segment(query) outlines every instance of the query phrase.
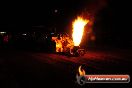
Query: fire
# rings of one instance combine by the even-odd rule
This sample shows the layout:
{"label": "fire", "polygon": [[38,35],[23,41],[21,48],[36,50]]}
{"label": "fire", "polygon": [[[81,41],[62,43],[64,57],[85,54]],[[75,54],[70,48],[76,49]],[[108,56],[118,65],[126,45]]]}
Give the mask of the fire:
{"label": "fire", "polygon": [[74,46],[79,46],[80,43],[83,35],[85,25],[90,21],[88,20],[86,20],[81,17],[78,17],[73,23],[73,32],[72,36],[73,38]]}
{"label": "fire", "polygon": [[85,70],[80,68],[82,67],[80,65],[78,70],[79,72],[80,77],[81,76],[85,75]]}

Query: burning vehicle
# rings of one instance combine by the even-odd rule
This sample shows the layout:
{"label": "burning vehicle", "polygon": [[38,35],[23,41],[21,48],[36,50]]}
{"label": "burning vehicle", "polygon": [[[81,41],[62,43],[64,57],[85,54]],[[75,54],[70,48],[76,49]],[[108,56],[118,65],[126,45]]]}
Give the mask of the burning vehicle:
{"label": "burning vehicle", "polygon": [[56,44],[56,52],[63,52],[69,55],[78,56],[83,56],[85,54],[85,50],[83,49],[81,49],[80,45],[82,38],[84,30],[85,25],[90,21],[88,20],[86,20],[81,17],[79,17],[73,22],[72,27],[73,25],[72,33],[73,31],[72,36],[72,38],[68,35],[59,34],[58,36],[54,37],[52,37],[52,42],[53,40]]}

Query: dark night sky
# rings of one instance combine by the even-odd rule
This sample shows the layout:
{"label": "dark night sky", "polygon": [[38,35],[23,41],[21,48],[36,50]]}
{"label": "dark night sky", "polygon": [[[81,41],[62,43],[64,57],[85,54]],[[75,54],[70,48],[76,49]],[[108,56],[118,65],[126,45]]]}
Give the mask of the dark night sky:
{"label": "dark night sky", "polygon": [[[1,11],[0,23],[1,29],[4,28],[8,30],[12,29],[16,27],[22,28],[32,29],[29,27],[36,26],[40,26],[40,25],[48,27],[53,26],[53,24],[56,25],[62,26],[62,29],[64,29],[69,23],[72,19],[85,9],[88,9],[92,11],[93,9],[93,12],[96,6],[97,5],[93,3],[97,3],[100,2],[100,0],[45,0],[42,2],[37,1],[27,2],[8,2],[2,3],[0,11]],[[55,13],[56,8],[59,11]],[[105,0],[102,0],[101,0],[101,2]],[[94,5],[95,5],[95,6],[91,6]],[[89,8],[90,5],[90,9]],[[20,28],[19,30],[21,30]],[[59,25],[60,24],[62,25]],[[27,28],[28,27],[30,28]]]}
{"label": "dark night sky", "polygon": [[[131,47],[132,49],[132,35],[131,28],[132,30],[131,23],[131,7],[130,2],[126,1],[128,0],[125,1],[121,0],[123,1],[118,1],[110,0],[106,8],[105,8],[96,15],[97,20],[96,18],[95,26],[94,26],[96,31],[94,31],[98,33],[97,34],[96,36],[100,37],[99,41],[102,40],[104,44],[105,43],[108,44],[112,45],[111,44],[118,47],[121,46],[130,48]],[[97,31],[96,29],[97,27]]]}
{"label": "dark night sky", "polygon": [[[104,42],[110,43],[107,41],[114,42],[118,45],[119,43],[132,45],[131,23],[131,6],[129,0],[81,0],[45,0],[42,2],[37,1],[27,2],[3,2],[0,9],[0,30],[6,30],[11,31],[18,30],[16,31],[26,30],[30,30],[34,28],[34,26],[39,26],[43,28],[45,31],[48,28],[53,26],[56,25],[58,29],[59,30],[63,31],[69,24],[72,20],[75,17],[81,12],[85,9],[87,9],[89,13],[93,15],[95,19],[93,27],[97,38],[98,38],[98,41],[102,40]],[[56,8],[58,10],[56,14],[55,12]]]}
{"label": "dark night sky", "polygon": [[[103,19],[103,22],[101,23],[108,23],[112,21],[115,21],[109,24],[114,25],[115,25],[115,23],[121,23],[121,19],[123,21],[128,21],[125,19],[129,19],[127,15],[129,15],[128,11],[126,11],[131,9],[126,7],[128,2],[126,4],[126,1],[119,2],[114,0],[64,0],[44,0],[44,2],[35,1],[29,2],[8,2],[3,3],[0,9],[1,13],[0,21],[0,25],[6,27],[6,26],[11,27],[20,26],[18,27],[27,26],[45,25],[51,25],[55,23],[60,22],[62,23],[62,25],[66,23],[67,24],[73,17],[78,15],[78,13],[82,11],[84,9],[89,9],[87,10],[91,13],[90,14],[96,13],[101,15],[100,16],[96,15],[95,14],[95,18]],[[105,3],[106,5],[105,7],[101,7],[99,3]],[[54,11],[56,8],[58,11],[56,14]],[[96,9],[101,8],[100,12]],[[116,24],[118,26],[121,24]]]}
{"label": "dark night sky", "polygon": [[[16,4],[7,4],[2,6],[1,11],[1,16],[0,18],[1,26],[7,27],[29,27],[42,25],[45,26],[49,26],[54,24],[55,22],[57,25],[58,21],[59,23],[61,22],[62,26],[66,21],[68,24],[68,20],[74,16],[72,15],[76,15],[75,14],[81,7],[84,2],[83,2],[79,0],[65,0],[67,1],[59,0],[44,0],[44,2],[22,2],[22,3],[20,2]],[[57,8],[58,12],[56,14],[55,11]]]}

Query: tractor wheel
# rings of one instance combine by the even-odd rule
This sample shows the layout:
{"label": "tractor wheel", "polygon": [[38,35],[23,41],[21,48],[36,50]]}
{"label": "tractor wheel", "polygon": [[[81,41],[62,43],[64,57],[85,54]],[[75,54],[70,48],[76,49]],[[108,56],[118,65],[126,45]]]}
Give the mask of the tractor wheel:
{"label": "tractor wheel", "polygon": [[80,52],[79,50],[79,56],[84,56],[85,52],[86,51],[81,50]]}

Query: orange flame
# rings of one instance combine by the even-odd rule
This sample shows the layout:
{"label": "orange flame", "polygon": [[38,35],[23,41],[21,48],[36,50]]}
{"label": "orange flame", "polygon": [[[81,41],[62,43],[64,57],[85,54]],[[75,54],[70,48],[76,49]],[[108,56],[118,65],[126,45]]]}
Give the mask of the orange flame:
{"label": "orange flame", "polygon": [[81,17],[78,17],[73,23],[73,32],[72,36],[73,38],[74,46],[79,46],[80,43],[83,35],[85,25],[90,21],[88,20],[86,20]]}
{"label": "orange flame", "polygon": [[81,76],[85,75],[85,70],[80,68],[82,67],[80,65],[78,70],[79,72],[80,77]]}

